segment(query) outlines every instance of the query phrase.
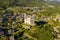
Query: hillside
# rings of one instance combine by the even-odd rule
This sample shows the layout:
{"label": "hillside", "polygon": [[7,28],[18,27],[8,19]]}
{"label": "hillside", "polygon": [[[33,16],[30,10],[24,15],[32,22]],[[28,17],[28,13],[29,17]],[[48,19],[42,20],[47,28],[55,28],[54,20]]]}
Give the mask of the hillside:
{"label": "hillside", "polygon": [[58,0],[52,0],[54,1],[50,0],[0,0],[0,40],[60,40],[60,2],[56,1]]}

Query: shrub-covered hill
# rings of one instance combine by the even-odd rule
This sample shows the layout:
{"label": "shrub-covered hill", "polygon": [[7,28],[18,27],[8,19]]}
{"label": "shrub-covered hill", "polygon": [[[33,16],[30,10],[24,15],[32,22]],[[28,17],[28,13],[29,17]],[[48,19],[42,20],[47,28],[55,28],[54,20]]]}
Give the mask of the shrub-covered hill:
{"label": "shrub-covered hill", "polygon": [[[59,37],[60,34],[60,30],[59,32],[60,28],[59,30],[60,24],[60,5],[57,4],[60,4],[59,2],[55,1],[49,1],[48,3],[48,0],[47,1],[41,0],[0,0],[0,40],[10,40],[8,39],[13,40],[54,40],[54,39],[58,40],[59,39],[60,40],[60,35]],[[32,21],[28,21],[31,19],[34,19]],[[27,24],[24,23],[27,22]],[[31,25],[29,25],[30,22]],[[34,25],[31,24],[35,23],[34,24]],[[57,27],[59,28],[54,28]],[[25,18],[24,16],[25,14]],[[27,20],[24,20],[25,19]],[[31,23],[32,22],[34,23]]]}

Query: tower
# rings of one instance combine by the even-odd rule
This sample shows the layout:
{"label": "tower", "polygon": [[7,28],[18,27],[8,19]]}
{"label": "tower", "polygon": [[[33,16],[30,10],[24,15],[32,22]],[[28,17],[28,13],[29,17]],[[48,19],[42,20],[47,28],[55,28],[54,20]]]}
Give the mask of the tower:
{"label": "tower", "polygon": [[24,23],[31,25],[35,24],[34,23],[34,16],[32,15],[24,14]]}

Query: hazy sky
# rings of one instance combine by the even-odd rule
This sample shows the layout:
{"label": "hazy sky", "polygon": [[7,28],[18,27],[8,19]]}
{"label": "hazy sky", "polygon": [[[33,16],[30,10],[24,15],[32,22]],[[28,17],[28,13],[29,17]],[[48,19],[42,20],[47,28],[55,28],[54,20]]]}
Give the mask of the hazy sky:
{"label": "hazy sky", "polygon": [[60,0],[48,0],[51,1],[56,1],[60,2]]}
{"label": "hazy sky", "polygon": [[56,0],[59,1],[60,1],[60,0]]}
{"label": "hazy sky", "polygon": [[[60,0],[49,0],[50,1],[60,1]],[[46,1],[48,1],[46,0],[44,0]]]}
{"label": "hazy sky", "polygon": [[[51,0],[49,1],[53,1],[55,0]],[[60,0],[56,0],[59,1],[60,1]]]}

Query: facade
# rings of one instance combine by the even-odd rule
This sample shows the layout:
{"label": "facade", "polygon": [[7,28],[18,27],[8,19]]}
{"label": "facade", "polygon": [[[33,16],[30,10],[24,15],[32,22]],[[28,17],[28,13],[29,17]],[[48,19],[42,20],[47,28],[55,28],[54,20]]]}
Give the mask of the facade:
{"label": "facade", "polygon": [[24,17],[24,23],[32,25],[34,24],[34,16],[33,15],[29,15],[25,14]]}

